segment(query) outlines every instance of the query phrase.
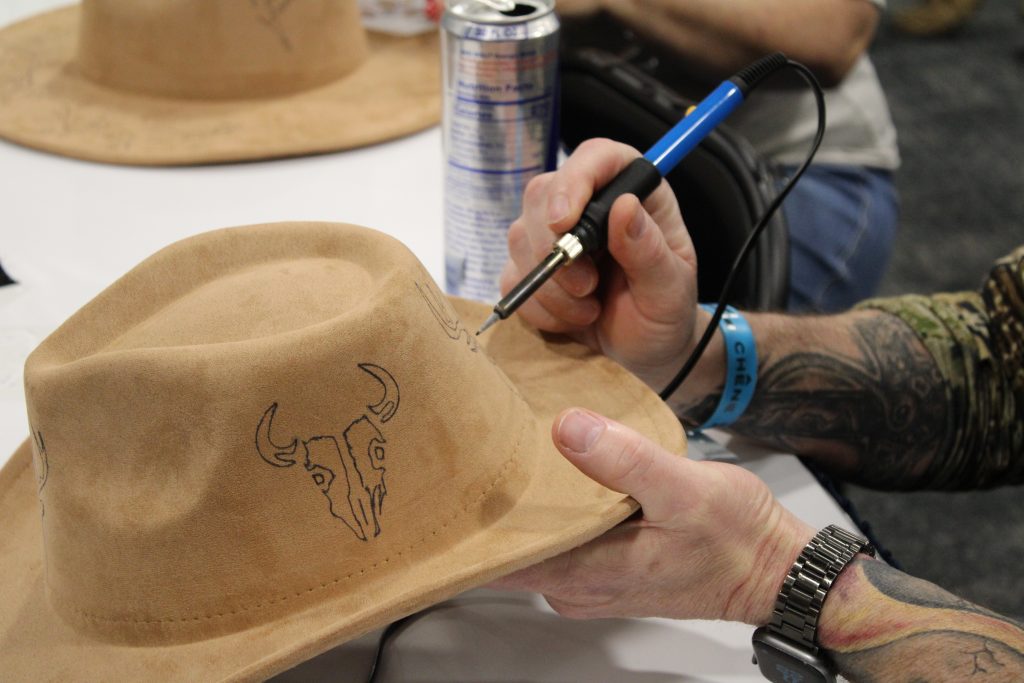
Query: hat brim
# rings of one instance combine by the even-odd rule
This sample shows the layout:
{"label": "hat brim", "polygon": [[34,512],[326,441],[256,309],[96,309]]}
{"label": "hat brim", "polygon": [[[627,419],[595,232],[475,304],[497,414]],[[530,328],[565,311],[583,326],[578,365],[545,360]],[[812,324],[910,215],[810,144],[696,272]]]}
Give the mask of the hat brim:
{"label": "hat brim", "polygon": [[[327,596],[313,607],[249,629],[199,641],[156,646],[123,645],[100,641],[71,627],[51,608],[46,595],[40,518],[29,441],[23,444],[0,472],[0,660],[0,669],[14,680],[121,680],[150,679],[253,680],[269,677],[366,632],[474,587],[587,542],[628,517],[638,506],[634,500],[597,485],[569,464],[553,447],[550,434],[552,420],[563,408],[580,404],[631,426],[673,452],[685,453],[685,438],[678,420],[656,394],[623,368],[575,343],[542,335],[513,317],[481,336],[481,344],[522,393],[535,414],[533,441],[538,454],[527,487],[512,508],[485,531],[468,537],[439,555],[409,567],[399,576]],[[453,298],[456,310],[464,320],[483,320],[490,311],[485,305]]]}
{"label": "hat brim", "polygon": [[127,93],[98,85],[80,76],[74,66],[79,17],[78,5],[40,14],[0,30],[0,136],[26,146],[85,160],[134,165],[182,165],[263,159],[327,152],[364,146],[407,135],[435,125],[440,119],[440,70],[436,32],[405,38],[369,33],[369,56],[353,73],[326,85],[282,96],[240,100],[171,99]]}

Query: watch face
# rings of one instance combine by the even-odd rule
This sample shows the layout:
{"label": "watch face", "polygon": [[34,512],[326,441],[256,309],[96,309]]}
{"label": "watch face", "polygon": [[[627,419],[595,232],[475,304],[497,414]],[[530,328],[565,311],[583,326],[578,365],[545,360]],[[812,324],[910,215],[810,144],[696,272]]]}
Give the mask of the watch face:
{"label": "watch face", "polygon": [[[762,674],[770,681],[777,683],[833,683],[835,679],[828,670],[827,665],[815,656],[802,652],[794,652],[787,642],[781,649],[774,644],[755,639],[753,644],[756,660]],[[769,635],[768,641],[773,637]]]}

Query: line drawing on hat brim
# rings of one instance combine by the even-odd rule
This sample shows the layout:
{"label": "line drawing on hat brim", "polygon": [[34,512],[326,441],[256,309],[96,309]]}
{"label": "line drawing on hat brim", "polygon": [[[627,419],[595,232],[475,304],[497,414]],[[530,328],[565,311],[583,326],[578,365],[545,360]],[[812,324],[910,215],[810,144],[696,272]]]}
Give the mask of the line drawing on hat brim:
{"label": "line drawing on hat brim", "polygon": [[[685,438],[679,420],[648,386],[612,361],[562,337],[540,334],[516,317],[476,338],[479,350],[465,349],[465,341],[433,326],[483,318],[490,309],[485,304],[439,296],[422,301],[424,287],[404,262],[394,270],[405,275],[400,301],[452,309],[440,320],[424,310],[422,327],[471,361],[498,367],[494,390],[506,382],[520,398],[511,447],[456,505],[421,529],[461,528],[469,531],[437,546],[422,531],[385,550],[386,554],[327,576],[300,576],[301,583],[259,585],[259,595],[246,594],[229,615],[182,609],[151,614],[145,604],[126,612],[92,610],[53,587],[43,555],[38,473],[33,472],[34,441],[28,439],[0,472],[0,641],[0,669],[15,679],[73,678],[80,680],[145,679],[157,674],[167,680],[256,680],[268,677],[396,619],[586,542],[628,518],[639,507],[634,500],[598,485],[577,470],[554,449],[550,432],[555,417],[569,405],[579,405],[626,423],[673,452],[685,454]],[[291,245],[305,232],[322,248],[322,238],[334,237],[347,247],[356,239],[370,239],[368,231],[350,226],[294,223],[231,229],[186,240],[154,256],[151,268],[121,278],[117,292],[98,296],[117,303],[126,288],[137,295],[140,285],[160,286],[160,278],[149,278],[176,260],[194,255],[189,245],[219,242],[223,253],[237,254],[236,235],[262,250],[268,235],[288,236]],[[352,417],[328,422],[335,430],[364,411],[395,416],[391,426],[410,414],[413,403],[381,400],[381,378],[375,375],[352,400]],[[60,437],[47,432],[47,497],[60,490],[77,492],[76,482],[60,464]],[[270,469],[256,445],[256,427],[268,404],[257,404],[240,435],[247,445],[243,459],[229,471],[245,467],[261,473]],[[313,501],[308,509],[331,520],[318,493],[303,480],[301,490]],[[277,446],[294,437],[286,422],[273,441]],[[58,509],[48,497],[46,524],[60,523],[50,512]],[[290,515],[287,533],[309,522]],[[486,411],[493,405],[458,405],[462,411]],[[174,556],[191,557],[187,547],[174,546]],[[386,517],[386,533],[395,534],[395,518]],[[89,556],[105,562],[102,550],[89,548]],[[359,358],[361,364],[384,368],[375,359]],[[280,474],[308,476],[295,468],[285,468]],[[179,354],[181,340],[175,340],[167,350]],[[98,302],[84,318],[95,322]],[[262,508],[251,491],[242,498]],[[354,375],[365,378],[368,370],[360,365]],[[462,526],[459,517],[481,521]],[[119,631],[102,630],[117,620]],[[481,451],[470,448],[466,456],[475,458]],[[74,317],[62,329],[73,332]],[[190,575],[207,564],[186,568]],[[403,391],[412,379],[401,376]],[[388,496],[402,496],[400,485]],[[122,331],[108,330],[122,340]]]}
{"label": "line drawing on hat brim", "polygon": [[368,32],[369,56],[355,71],[334,82],[286,95],[239,100],[176,99],[123,92],[96,84],[78,74],[74,64],[79,7],[71,6],[40,14],[0,29],[0,137],[23,146],[85,160],[128,165],[186,165],[248,161],[326,153],[362,147],[409,135],[436,125],[440,119],[441,91],[437,36],[434,32],[411,37],[395,37]]}
{"label": "line drawing on hat brim", "polygon": [[[80,680],[101,680],[122,677],[143,678],[156,670],[166,680],[262,680],[394,620],[582,544],[626,519],[639,508],[633,500],[610,492],[575,523],[564,523],[558,516],[590,496],[578,490],[590,482],[581,473],[565,470],[562,486],[548,478],[533,477],[523,499],[544,501],[530,531],[518,527],[524,521],[508,515],[494,532],[503,540],[470,539],[445,555],[419,566],[404,589],[379,585],[363,595],[336,593],[304,610],[246,630],[197,641],[149,647],[106,642],[78,634],[49,607],[43,577],[36,478],[33,471],[28,439],[0,472],[0,513],[6,521],[0,534],[0,634],[0,668],[15,676],[63,672]],[[630,386],[626,372],[621,370],[622,390],[634,407],[644,406],[630,419],[623,420],[676,452],[685,452],[683,436],[666,418],[678,423],[672,415],[659,414],[639,386]],[[550,424],[539,418],[534,437],[538,443],[550,442]],[[536,409],[554,416],[557,406],[539,395],[533,400],[550,404]],[[590,405],[594,409],[615,414],[611,406]],[[546,455],[569,467],[551,448]],[[534,394],[530,386],[520,386],[529,401]],[[497,330],[512,330],[517,322],[509,321]],[[474,313],[487,313],[481,304]]]}

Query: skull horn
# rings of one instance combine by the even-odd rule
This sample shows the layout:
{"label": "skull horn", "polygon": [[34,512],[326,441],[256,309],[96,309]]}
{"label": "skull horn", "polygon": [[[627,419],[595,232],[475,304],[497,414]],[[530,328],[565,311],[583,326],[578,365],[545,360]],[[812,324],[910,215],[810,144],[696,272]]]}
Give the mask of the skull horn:
{"label": "skull horn", "polygon": [[392,418],[397,411],[400,401],[399,388],[396,381],[388,371],[377,365],[369,363],[360,363],[358,367],[378,380],[384,389],[384,394],[380,401],[375,404],[368,405],[367,408],[380,418],[381,423],[385,423]]}
{"label": "skull horn", "polygon": [[255,442],[257,451],[262,458],[270,464],[279,467],[288,467],[295,464],[296,460],[294,456],[298,445],[298,439],[293,439],[289,446],[279,446],[273,443],[270,437],[271,423],[279,404],[274,403],[266,410],[259,423],[256,431]]}

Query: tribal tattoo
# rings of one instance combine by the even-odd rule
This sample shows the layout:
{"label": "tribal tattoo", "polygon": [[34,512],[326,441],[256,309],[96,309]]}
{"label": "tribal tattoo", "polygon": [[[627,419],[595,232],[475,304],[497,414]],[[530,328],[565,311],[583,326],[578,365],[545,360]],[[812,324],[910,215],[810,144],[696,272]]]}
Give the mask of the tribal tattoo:
{"label": "tribal tattoo", "polygon": [[[813,352],[805,348],[779,349],[761,360],[757,389],[749,408],[730,429],[779,449],[814,458],[823,468],[848,480],[877,488],[905,488],[915,486],[945,443],[949,430],[947,387],[930,354],[904,322],[886,313],[870,313],[844,325],[839,318],[822,319],[821,325],[832,325],[827,334],[845,336],[835,344],[815,343]],[[685,412],[691,416],[709,415],[719,397],[715,394]]]}

